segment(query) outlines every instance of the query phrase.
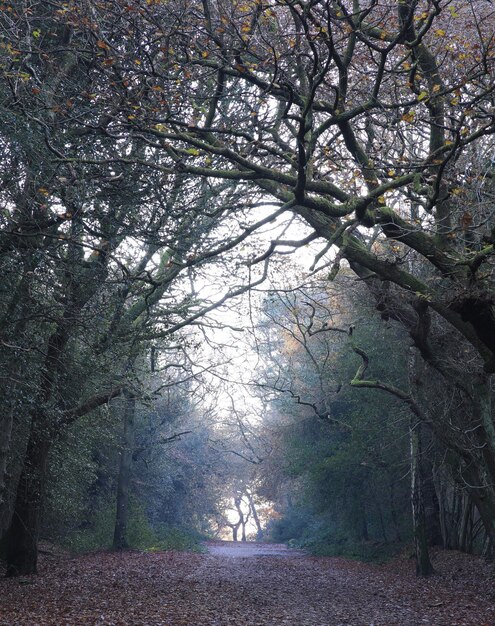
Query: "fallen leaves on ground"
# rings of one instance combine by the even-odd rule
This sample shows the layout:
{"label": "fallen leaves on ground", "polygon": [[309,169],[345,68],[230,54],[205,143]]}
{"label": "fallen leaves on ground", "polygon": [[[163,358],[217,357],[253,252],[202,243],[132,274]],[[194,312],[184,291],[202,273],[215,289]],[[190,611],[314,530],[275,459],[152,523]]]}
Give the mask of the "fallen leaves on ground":
{"label": "fallen leaves on ground", "polygon": [[182,553],[99,552],[71,558],[50,554],[41,554],[40,573],[36,576],[0,580],[0,624],[20,626],[70,625],[241,626],[495,626],[495,594],[493,566],[479,558],[453,552],[438,552],[435,556],[436,575],[426,580],[415,578],[412,560],[400,559],[385,565],[370,565],[337,558],[316,558],[288,551],[282,546],[269,549],[252,543],[252,552],[244,546],[222,544],[230,549],[204,554]]}

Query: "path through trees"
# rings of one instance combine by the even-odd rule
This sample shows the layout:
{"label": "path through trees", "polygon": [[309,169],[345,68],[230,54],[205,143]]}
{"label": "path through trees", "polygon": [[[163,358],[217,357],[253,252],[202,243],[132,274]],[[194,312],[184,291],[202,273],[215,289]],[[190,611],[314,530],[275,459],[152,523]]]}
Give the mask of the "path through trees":
{"label": "path through trees", "polygon": [[124,625],[149,624],[167,626],[259,626],[288,624],[302,626],[409,626],[415,625],[454,626],[476,626],[493,624],[495,595],[489,581],[490,567],[479,559],[458,553],[439,553],[434,561],[440,574],[427,580],[415,578],[407,559],[380,566],[332,558],[312,558],[276,545],[238,544],[216,542],[207,554],[168,552],[149,554],[137,552],[90,554],[73,558],[56,558],[45,554],[43,558],[52,560],[51,567],[43,567],[37,577],[0,580],[0,623],[6,625],[58,625],[79,624]]}

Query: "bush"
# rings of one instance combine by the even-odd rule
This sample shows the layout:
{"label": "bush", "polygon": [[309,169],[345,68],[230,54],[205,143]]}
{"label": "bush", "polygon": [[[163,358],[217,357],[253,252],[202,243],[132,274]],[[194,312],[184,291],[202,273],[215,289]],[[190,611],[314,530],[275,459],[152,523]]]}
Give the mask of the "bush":
{"label": "bush", "polygon": [[62,544],[73,552],[87,552],[100,549],[107,549],[111,547],[113,539],[116,509],[115,503],[111,503],[97,512],[91,523],[88,527],[77,529],[69,533]]}
{"label": "bush", "polygon": [[404,544],[375,541],[360,541],[353,537],[350,531],[328,516],[317,514],[303,508],[294,507],[288,510],[282,518],[272,521],[269,527],[269,539],[274,542],[287,543],[289,546],[303,548],[315,556],[339,556],[369,562],[385,562],[400,553],[404,549]]}
{"label": "bush", "polygon": [[311,517],[308,512],[300,509],[292,508],[283,517],[270,522],[267,528],[267,536],[269,540],[278,543],[282,543],[298,541],[302,539],[307,529],[311,522]]}
{"label": "bush", "polygon": [[201,538],[199,534],[177,527],[167,524],[160,524],[155,530],[158,540],[156,549],[161,550],[202,551]]}
{"label": "bush", "polygon": [[[156,528],[152,527],[147,518],[146,513],[142,505],[133,499],[130,506],[130,512],[127,536],[129,547],[134,549],[158,551],[165,550],[201,550],[200,537],[186,530],[165,524],[159,524]],[[69,534],[64,542],[65,546],[74,552],[87,552],[102,549],[110,549],[112,546],[115,520],[116,504],[111,503],[99,511],[95,517],[91,526],[87,528],[76,530]]]}
{"label": "bush", "polygon": [[312,555],[319,556],[339,556],[360,561],[368,562],[383,563],[393,558],[402,552],[404,545],[371,541],[364,542],[358,542],[350,540],[332,541],[322,541],[317,539],[302,545],[302,546],[310,551]]}

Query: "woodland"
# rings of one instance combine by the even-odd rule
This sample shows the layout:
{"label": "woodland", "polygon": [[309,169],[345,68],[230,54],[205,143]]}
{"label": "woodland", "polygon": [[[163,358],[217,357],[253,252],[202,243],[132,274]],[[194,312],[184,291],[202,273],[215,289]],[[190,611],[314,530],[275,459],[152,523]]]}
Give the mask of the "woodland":
{"label": "woodland", "polygon": [[382,562],[399,554],[413,555],[407,566],[421,578],[435,574],[432,554],[454,549],[491,562],[495,557],[495,284],[495,6],[486,0],[0,0],[0,275],[0,554],[8,578],[36,574],[39,554],[60,550],[71,552],[198,550],[206,538],[282,542],[312,554]]}

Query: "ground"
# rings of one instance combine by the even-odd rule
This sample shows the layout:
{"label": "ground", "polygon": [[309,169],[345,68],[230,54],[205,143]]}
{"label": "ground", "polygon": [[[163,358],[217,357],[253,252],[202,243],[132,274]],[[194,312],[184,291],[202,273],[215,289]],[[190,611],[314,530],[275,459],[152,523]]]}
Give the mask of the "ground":
{"label": "ground", "polygon": [[0,625],[20,626],[57,625],[236,626],[495,626],[495,579],[493,566],[478,558],[452,552],[436,553],[434,561],[437,573],[427,580],[416,579],[412,561],[406,557],[385,565],[370,565],[338,558],[311,557],[278,545],[211,542],[205,554],[171,552],[155,553],[130,552],[120,553],[102,552],[73,557],[49,552],[42,556],[38,576],[0,580]]}

